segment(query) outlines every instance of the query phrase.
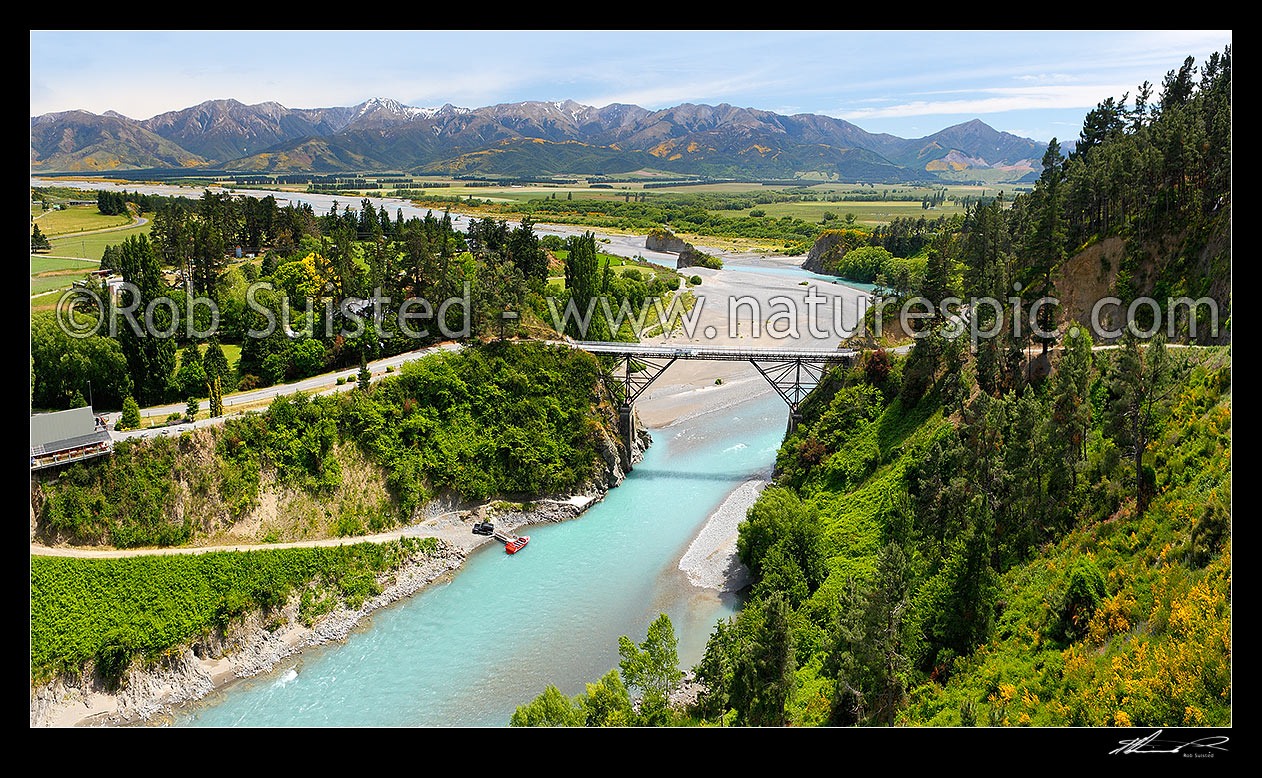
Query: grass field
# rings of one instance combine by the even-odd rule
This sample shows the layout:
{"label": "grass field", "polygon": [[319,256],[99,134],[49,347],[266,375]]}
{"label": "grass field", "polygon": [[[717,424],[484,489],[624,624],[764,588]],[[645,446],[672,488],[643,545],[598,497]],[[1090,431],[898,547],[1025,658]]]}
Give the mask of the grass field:
{"label": "grass field", "polygon": [[[75,206],[60,210],[47,211],[39,218],[38,222],[41,232],[49,238],[66,234],[122,226],[130,223],[132,219],[127,215],[118,215],[108,216],[100,213],[95,206]],[[33,205],[32,210],[37,210]]]}
{"label": "grass field", "polygon": [[498,203],[522,203],[532,200],[550,198],[554,193],[559,201],[566,199],[568,194],[573,193],[573,199],[598,200],[623,200],[627,190],[639,191],[640,186],[631,184],[617,184],[621,189],[589,188],[581,185],[569,186],[543,186],[481,187],[455,186],[425,190],[425,194],[433,196],[471,198]]}
{"label": "grass field", "polygon": [[[850,201],[846,202],[789,202],[758,205],[757,209],[765,211],[767,218],[779,218],[787,216],[821,224],[825,212],[836,214],[838,219],[829,225],[838,227],[845,226],[844,218],[847,213],[855,214],[855,223],[872,226],[888,223],[896,218],[924,218],[935,219],[940,216],[965,212],[963,207],[949,203],[930,209],[924,209],[919,201],[899,201],[865,202]],[[736,216],[748,216],[753,209],[742,211],[712,211],[715,215]]]}
{"label": "grass field", "polygon": [[31,255],[30,273],[32,276],[55,271],[81,269],[88,271],[96,269],[98,263],[74,259],[65,259],[35,255]]}
{"label": "grass field", "polygon": [[[152,213],[144,216],[151,221],[137,227],[83,236],[60,238],[50,238],[51,250],[47,253],[54,256],[85,258],[99,261],[102,257],[106,246],[120,244],[129,236],[149,233],[151,227]],[[40,219],[41,230],[44,230],[44,219]]]}
{"label": "grass field", "polygon": [[[808,187],[792,188],[776,185],[736,182],[644,189],[643,182],[618,182],[610,189],[580,186],[544,185],[475,187],[459,186],[427,190],[428,194],[452,197],[472,197],[481,201],[510,206],[555,195],[558,200],[563,200],[572,192],[575,199],[623,201],[628,192],[637,194],[647,191],[649,199],[670,194],[697,194],[756,195],[772,192],[818,196],[821,200],[760,204],[743,211],[711,211],[717,215],[731,217],[746,216],[757,207],[773,218],[789,216],[821,224],[825,210],[844,218],[845,213],[855,213],[857,224],[867,226],[886,224],[896,218],[930,218],[964,212],[964,208],[952,201],[967,197],[993,196],[1002,190],[1010,200],[1015,188],[1009,184],[998,186],[979,186],[971,184],[949,184],[930,187],[887,184],[874,185],[822,182]],[[829,201],[823,198],[857,193],[913,198],[875,201],[845,200]],[[946,204],[930,210],[922,209],[921,198],[946,188],[949,200]]]}
{"label": "grass field", "polygon": [[[74,281],[83,279],[87,277],[87,272],[77,273],[70,271],[55,271],[50,274],[45,274],[31,277],[31,294],[34,295],[49,291],[71,287]],[[55,295],[51,296],[55,300]]]}
{"label": "grass field", "polygon": [[[31,295],[69,287],[77,280],[81,280],[98,267],[98,262],[94,262],[35,255],[31,255],[30,270]],[[55,304],[57,294],[31,300],[33,308],[38,305],[42,308]]]}

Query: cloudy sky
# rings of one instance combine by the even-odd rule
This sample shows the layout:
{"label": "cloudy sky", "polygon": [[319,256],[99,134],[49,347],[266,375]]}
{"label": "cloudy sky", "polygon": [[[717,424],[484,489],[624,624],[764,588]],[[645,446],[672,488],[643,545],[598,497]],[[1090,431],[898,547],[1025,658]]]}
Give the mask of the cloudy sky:
{"label": "cloudy sky", "polygon": [[744,32],[734,33],[573,31],[505,32],[35,32],[31,33],[31,115],[64,110],[115,111],[139,119],[212,99],[233,98],[249,103],[272,100],[294,108],[353,105],[371,97],[389,97],[418,107],[451,104],[468,107],[529,100],[572,100],[598,106],[619,102],[657,109],[685,102],[740,105],[786,113],[816,113],[847,119],[870,131],[916,138],[976,117],[999,129],[1039,140],[1076,137],[1084,112],[1109,95],[1119,96],[1147,79],[1156,85],[1189,54],[1200,60],[1231,42],[1231,32]]}

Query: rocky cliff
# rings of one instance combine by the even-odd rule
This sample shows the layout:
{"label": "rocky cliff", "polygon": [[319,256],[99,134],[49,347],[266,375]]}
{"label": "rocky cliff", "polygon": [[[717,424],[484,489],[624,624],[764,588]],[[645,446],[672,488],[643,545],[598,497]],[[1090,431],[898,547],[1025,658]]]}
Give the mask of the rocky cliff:
{"label": "rocky cliff", "polygon": [[850,250],[866,243],[866,236],[858,230],[843,229],[845,230],[826,230],[821,233],[800,267],[813,272],[824,274],[834,273],[838,260]]}
{"label": "rocky cliff", "polygon": [[668,230],[654,230],[647,235],[645,246],[647,250],[670,252],[681,252],[691,248],[690,244],[678,237]]}

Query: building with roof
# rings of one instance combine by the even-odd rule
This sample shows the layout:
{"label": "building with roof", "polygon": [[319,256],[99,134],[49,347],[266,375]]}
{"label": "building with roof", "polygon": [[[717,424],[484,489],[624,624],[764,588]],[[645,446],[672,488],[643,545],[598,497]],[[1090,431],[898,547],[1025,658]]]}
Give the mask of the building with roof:
{"label": "building with roof", "polygon": [[97,417],[90,405],[78,408],[51,413],[31,415],[30,419],[31,467],[32,471],[66,464],[112,453],[113,442],[104,420]]}

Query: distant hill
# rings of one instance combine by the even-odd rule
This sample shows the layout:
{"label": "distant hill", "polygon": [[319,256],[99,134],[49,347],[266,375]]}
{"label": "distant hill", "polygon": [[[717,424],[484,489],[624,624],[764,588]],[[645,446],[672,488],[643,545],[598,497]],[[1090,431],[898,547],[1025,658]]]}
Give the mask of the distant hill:
{"label": "distant hill", "polygon": [[69,111],[36,117],[31,120],[30,162],[32,170],[81,172],[167,167],[176,168],[201,166],[207,163],[206,159],[142,127],[139,123],[117,114],[97,115],[83,111]]}
{"label": "distant hill", "polygon": [[648,167],[686,174],[788,178],[807,173],[822,173],[853,181],[894,182],[937,179],[937,173],[987,169],[1016,180],[1035,168],[1043,150],[1037,142],[998,131],[976,119],[915,140],[870,133],[847,121],[813,114],[786,115],[729,105],[684,104],[656,111],[622,103],[596,108],[571,101],[509,103],[473,109],[455,107],[419,108],[381,97],[350,107],[291,109],[272,101],[249,106],[234,100],[216,100],[137,121],[111,111],[99,116],[82,110],[32,117],[31,162],[36,169],[48,171],[214,166],[231,170],[279,172],[340,172],[385,170],[513,176],[543,174],[619,174]]}

